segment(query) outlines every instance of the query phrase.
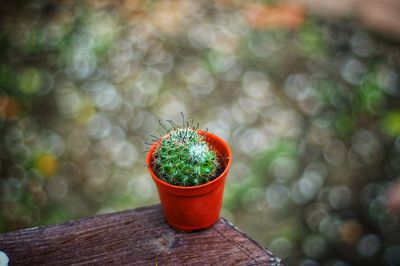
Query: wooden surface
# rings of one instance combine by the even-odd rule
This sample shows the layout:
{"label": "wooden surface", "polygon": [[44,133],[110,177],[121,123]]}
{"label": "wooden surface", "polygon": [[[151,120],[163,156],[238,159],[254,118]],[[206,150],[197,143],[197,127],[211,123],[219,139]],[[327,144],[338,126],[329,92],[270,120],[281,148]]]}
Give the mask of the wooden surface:
{"label": "wooden surface", "polygon": [[163,265],[279,265],[280,259],[276,257],[257,243],[249,238],[226,220],[222,218],[210,229],[196,232],[188,233],[179,232],[172,229],[165,223],[160,205],[146,207],[117,213],[107,214],[51,226],[27,229],[8,233],[0,234],[0,250],[6,253],[10,260],[9,265]]}

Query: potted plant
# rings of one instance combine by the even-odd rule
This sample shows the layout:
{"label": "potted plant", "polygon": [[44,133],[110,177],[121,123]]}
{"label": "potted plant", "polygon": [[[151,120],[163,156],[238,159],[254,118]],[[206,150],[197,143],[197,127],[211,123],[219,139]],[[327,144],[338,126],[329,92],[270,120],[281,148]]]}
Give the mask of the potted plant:
{"label": "potted plant", "polygon": [[151,176],[156,185],[166,221],[174,228],[183,231],[190,231],[209,228],[218,220],[222,202],[224,186],[232,158],[230,148],[222,139],[206,130],[198,130],[198,123],[195,128],[192,123],[186,122],[182,113],[182,127],[169,120],[166,121],[171,125],[171,129],[167,129],[160,121],[160,125],[166,130],[165,136],[153,137],[153,141],[147,154],[146,163]]}

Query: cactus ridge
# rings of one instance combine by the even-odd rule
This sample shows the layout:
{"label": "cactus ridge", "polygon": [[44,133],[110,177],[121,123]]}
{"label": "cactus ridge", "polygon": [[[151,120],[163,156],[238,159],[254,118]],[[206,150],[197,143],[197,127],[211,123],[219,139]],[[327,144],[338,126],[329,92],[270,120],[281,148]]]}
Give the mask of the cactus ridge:
{"label": "cactus ridge", "polygon": [[210,181],[219,175],[221,166],[217,155],[213,148],[206,142],[204,136],[198,133],[194,127],[187,126],[182,128],[176,127],[165,136],[161,138],[157,141],[157,147],[153,155],[153,163],[152,167],[159,178],[173,185],[184,186],[192,186],[204,184]]}

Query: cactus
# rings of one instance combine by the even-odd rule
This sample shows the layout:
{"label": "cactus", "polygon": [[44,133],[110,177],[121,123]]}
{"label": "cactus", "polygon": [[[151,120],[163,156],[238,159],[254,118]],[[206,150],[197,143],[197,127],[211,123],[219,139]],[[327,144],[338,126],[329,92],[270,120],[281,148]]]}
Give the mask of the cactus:
{"label": "cactus", "polygon": [[173,125],[173,129],[168,131],[165,136],[155,140],[156,145],[156,149],[153,154],[153,170],[159,178],[173,185],[184,186],[192,186],[204,184],[217,177],[220,173],[221,168],[218,157],[216,153],[210,144],[206,142],[204,136],[198,133],[195,127],[189,126],[189,122],[185,127],[179,127],[171,121],[167,120]]}

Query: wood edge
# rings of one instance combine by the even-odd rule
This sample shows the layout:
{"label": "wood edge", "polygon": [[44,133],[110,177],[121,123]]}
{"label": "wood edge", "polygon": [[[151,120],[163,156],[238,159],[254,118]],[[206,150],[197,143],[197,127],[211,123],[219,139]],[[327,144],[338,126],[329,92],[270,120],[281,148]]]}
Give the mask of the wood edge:
{"label": "wood edge", "polygon": [[120,211],[108,213],[98,214],[92,216],[79,218],[74,220],[71,220],[59,223],[52,224],[26,228],[21,229],[13,231],[6,232],[0,233],[0,238],[5,237],[12,235],[20,234],[38,231],[51,229],[57,227],[69,226],[84,223],[94,219],[103,218],[109,218],[115,216],[131,213],[138,213],[147,211],[152,209],[156,210],[157,209],[161,209],[161,204],[155,204],[148,206],[140,207],[132,209],[128,209]]}
{"label": "wood edge", "polygon": [[224,224],[228,225],[231,228],[245,238],[249,240],[255,245],[262,250],[267,254],[270,256],[269,262],[271,266],[282,266],[285,264],[282,264],[282,259],[276,256],[270,251],[268,250],[263,246],[243,232],[236,226],[233,223],[226,219],[222,217],[220,217],[220,221]]}

